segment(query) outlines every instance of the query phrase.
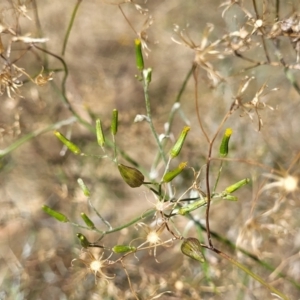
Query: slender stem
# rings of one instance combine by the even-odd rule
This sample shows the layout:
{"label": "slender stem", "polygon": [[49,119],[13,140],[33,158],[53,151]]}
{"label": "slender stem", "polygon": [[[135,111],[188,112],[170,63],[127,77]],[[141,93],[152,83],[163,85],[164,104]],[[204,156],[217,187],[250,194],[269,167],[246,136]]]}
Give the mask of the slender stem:
{"label": "slender stem", "polygon": [[13,151],[19,147],[23,144],[32,139],[46,132],[57,129],[63,126],[69,125],[75,122],[76,122],[76,118],[73,116],[67,119],[50,125],[42,129],[37,130],[26,135],[16,141],[3,150],[0,150],[0,158],[3,157]]}
{"label": "slender stem", "polygon": [[[176,97],[176,99],[170,112],[167,123],[168,125],[166,129],[165,135],[168,137],[171,131],[172,125],[174,120],[175,114],[176,113],[178,109],[180,104],[181,98],[188,82],[196,67],[196,66],[197,65],[193,64],[186,76]],[[160,156],[160,152],[158,152],[155,159],[153,166],[156,168],[159,162]],[[167,139],[165,139],[161,142],[163,149],[166,144]]]}
{"label": "slender stem", "polygon": [[259,282],[271,291],[280,297],[285,300],[289,300],[289,298],[285,295],[283,294],[279,291],[269,284],[262,278],[256,274],[251,271],[242,264],[235,260],[231,257],[226,254],[215,248],[214,247],[213,251],[218,254],[222,257],[226,259],[236,266],[242,270],[257,281]]}
{"label": "slender stem", "polygon": [[167,159],[165,153],[164,154],[163,148],[156,131],[154,127],[151,112],[150,100],[149,95],[149,83],[148,83],[146,78],[143,78],[143,85],[145,101],[147,116],[149,120],[150,127],[153,134],[158,145],[160,154],[163,159],[165,164],[167,164]]}
{"label": "slender stem", "polygon": [[[229,247],[233,250],[235,251],[239,251],[251,259],[264,268],[273,272],[277,269],[276,268],[266,262],[261,260],[254,255],[248,251],[242,248],[237,246],[232,242],[228,239],[221,236],[217,233],[213,231],[211,231],[211,235],[217,240],[223,244]],[[277,275],[282,278],[286,279],[298,289],[300,290],[300,284],[285,274],[281,272],[280,271]],[[187,214],[186,216],[193,221],[195,225],[204,231],[207,231],[206,227],[200,222],[194,218],[192,214]]]}
{"label": "slender stem", "polygon": [[118,227],[112,229],[104,232],[104,234],[108,234],[119,231],[130,226],[147,217],[154,214],[155,212],[155,210],[149,210],[149,211],[127,223]]}
{"label": "slender stem", "polygon": [[[42,38],[43,36],[42,25],[41,27],[40,19],[38,13],[38,9],[37,5],[36,0],[32,0],[33,11],[36,27],[37,25],[37,37],[38,37]],[[45,54],[47,53],[43,53],[43,64],[45,69],[47,70],[48,68],[48,64],[49,64],[47,55]],[[45,49],[47,49],[47,45],[45,42],[43,45],[44,50]]]}
{"label": "slender stem", "polygon": [[87,199],[88,203],[97,215],[101,220],[108,228],[110,231],[112,228],[112,227],[109,222],[104,219],[97,210],[92,203],[90,198]]}
{"label": "slender stem", "polygon": [[206,218],[207,234],[208,242],[211,248],[214,248],[212,242],[210,232],[209,214],[210,212],[211,195],[209,179],[210,171],[210,165],[212,158],[212,149],[214,142],[222,127],[226,121],[232,113],[234,109],[233,105],[231,105],[231,107],[221,122],[214,136],[210,142],[209,143],[209,148],[206,166],[206,185],[207,199]]}
{"label": "slender stem", "polygon": [[83,0],[77,0],[77,2],[72,13],[70,22],[69,23],[66,34],[64,39],[63,46],[61,54],[64,56],[68,40],[73,26],[76,15],[77,12],[80,5],[82,1]]}
{"label": "slender stem", "polygon": [[197,116],[198,122],[200,126],[201,130],[205,137],[208,143],[210,143],[210,140],[205,130],[204,129],[200,115],[198,101],[198,68],[197,66],[193,69],[193,73],[195,85],[195,103]]}
{"label": "slender stem", "polygon": [[219,181],[223,166],[223,161],[221,161],[218,173],[217,178],[215,182],[215,184],[213,189],[213,193],[214,195]]}

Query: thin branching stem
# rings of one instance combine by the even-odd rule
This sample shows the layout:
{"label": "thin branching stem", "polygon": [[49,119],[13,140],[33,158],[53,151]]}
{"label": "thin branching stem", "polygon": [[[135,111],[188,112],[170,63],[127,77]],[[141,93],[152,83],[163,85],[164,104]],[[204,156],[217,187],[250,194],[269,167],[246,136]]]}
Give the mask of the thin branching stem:
{"label": "thin branching stem", "polygon": [[193,67],[193,72],[195,87],[195,101],[196,111],[198,122],[200,126],[200,128],[202,132],[205,137],[207,142],[210,143],[210,140],[204,128],[202,123],[202,119],[200,115],[200,110],[198,102],[198,67],[197,65],[194,69]]}
{"label": "thin branching stem", "polygon": [[8,154],[15,150],[22,145],[32,139],[35,138],[40,135],[49,131],[52,131],[71,124],[75,122],[76,122],[77,119],[73,116],[69,118],[50,125],[42,129],[37,130],[26,135],[16,141],[3,150],[0,150],[0,158],[3,157]]}
{"label": "thin branching stem", "polygon": [[62,52],[61,51],[62,56],[64,56],[66,49],[69,37],[74,23],[77,12],[82,1],[83,0],[77,0],[77,3],[76,3],[71,16],[71,19],[68,26],[63,43]]}
{"label": "thin branching stem", "polygon": [[[38,7],[36,1],[37,0],[32,0],[33,11],[35,23],[37,27],[37,37],[43,38],[43,32],[38,12]],[[43,52],[43,64],[45,69],[48,70],[48,68],[49,62],[48,57],[46,52]],[[46,51],[47,49],[47,44],[45,43],[44,42],[43,47]]]}
{"label": "thin branching stem", "polygon": [[149,122],[150,128],[158,146],[160,154],[165,164],[167,164],[167,159],[163,149],[162,144],[159,139],[158,135],[154,127],[151,111],[151,107],[149,93],[149,83],[148,83],[146,78],[144,78],[143,81],[143,86],[145,102],[146,109],[147,115]]}
{"label": "thin branching stem", "polygon": [[229,261],[229,262],[237,267],[242,270],[257,281],[274,293],[280,297],[284,300],[289,300],[289,298],[276,289],[271,285],[267,283],[264,279],[259,276],[251,271],[242,264],[235,260],[234,259],[223,252],[215,248],[214,247],[213,251],[222,257]]}

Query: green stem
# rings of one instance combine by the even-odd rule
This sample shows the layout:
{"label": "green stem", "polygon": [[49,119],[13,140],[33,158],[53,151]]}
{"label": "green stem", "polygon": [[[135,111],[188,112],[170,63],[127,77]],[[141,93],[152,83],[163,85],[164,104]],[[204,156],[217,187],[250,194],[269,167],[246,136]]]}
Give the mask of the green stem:
{"label": "green stem", "polygon": [[223,166],[223,161],[221,161],[220,166],[217,177],[215,184],[213,188],[213,192],[212,194],[214,195],[219,181]]}
{"label": "green stem", "polygon": [[144,78],[143,83],[144,94],[146,107],[147,115],[149,122],[151,130],[154,136],[158,146],[160,154],[166,165],[167,163],[167,159],[163,150],[163,148],[156,131],[154,127],[152,119],[150,102],[149,93],[149,83],[146,82],[146,78]]}
{"label": "green stem", "polygon": [[66,34],[64,39],[62,51],[62,55],[64,56],[68,40],[73,26],[76,15],[77,12],[80,5],[82,1],[83,0],[77,0],[77,2],[72,13],[70,23],[69,21],[69,26],[68,26]]}
{"label": "green stem", "polygon": [[155,212],[155,210],[149,210],[149,211],[127,223],[118,227],[112,229],[104,232],[104,234],[107,234],[119,231],[132,225],[145,218],[154,214]]}
{"label": "green stem", "polygon": [[252,272],[242,264],[232,258],[226,254],[215,248],[214,249],[210,249],[213,251],[229,261],[237,267],[244,271],[246,273],[257,281],[259,282],[271,291],[280,297],[285,300],[289,300],[289,298],[285,295],[280,292],[272,286],[266,282],[266,281],[256,274]]}
{"label": "green stem", "polygon": [[[195,65],[193,64],[191,68],[187,74],[184,80],[178,93],[175,101],[172,108],[167,121],[168,126],[166,131],[165,134],[167,136],[170,134],[172,126],[174,120],[175,114],[177,111],[176,107],[176,103],[180,103],[181,98],[183,93],[190,78],[193,73],[194,69],[195,69]],[[154,166],[155,168],[158,165],[160,157],[160,153],[158,153],[155,159]],[[161,142],[163,149],[166,143],[166,140],[164,140]]]}
{"label": "green stem", "polygon": [[67,119],[50,125],[42,129],[37,130],[26,135],[16,141],[6,148],[2,150],[0,150],[0,158],[3,157],[16,149],[26,142],[46,132],[61,128],[63,126],[69,125],[77,121],[75,117],[71,117]]}
{"label": "green stem", "polygon": [[[239,251],[254,261],[262,267],[272,272],[274,272],[276,268],[264,261],[260,260],[254,255],[246,250],[242,248],[238,247],[232,242],[226,238],[223,237],[213,231],[211,231],[211,236],[215,239],[231,248],[231,249],[235,251]],[[278,275],[279,277],[284,279],[288,281],[292,284],[299,290],[300,290],[300,284],[285,274],[279,271]],[[191,214],[187,214],[186,216],[193,221],[196,226],[202,230],[206,231],[206,227],[198,221],[194,219],[194,218]]]}

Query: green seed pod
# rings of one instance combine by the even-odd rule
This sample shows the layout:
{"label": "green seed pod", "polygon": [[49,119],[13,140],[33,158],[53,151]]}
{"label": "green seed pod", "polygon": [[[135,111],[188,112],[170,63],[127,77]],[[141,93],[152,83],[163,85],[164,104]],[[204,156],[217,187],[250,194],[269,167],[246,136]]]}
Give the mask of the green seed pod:
{"label": "green seed pod", "polygon": [[189,133],[190,128],[189,126],[185,126],[182,131],[178,139],[173,147],[170,152],[171,159],[172,158],[174,158],[178,156],[182,148],[184,142],[186,138],[188,131]]}
{"label": "green seed pod", "polygon": [[232,130],[231,128],[227,128],[224,134],[219,151],[221,157],[226,157],[228,154],[228,148],[229,140],[232,134]]}
{"label": "green seed pod", "polygon": [[89,228],[94,229],[95,227],[94,223],[90,220],[90,219],[85,213],[81,213],[81,217],[85,223]]}
{"label": "green seed pod", "polygon": [[191,203],[183,207],[182,207],[178,210],[178,214],[183,215],[184,215],[197,209],[200,207],[205,206],[207,203],[207,199],[205,198],[203,199],[202,199],[193,203]]}
{"label": "green seed pod", "polygon": [[118,126],[118,110],[116,109],[114,109],[112,115],[111,131],[112,134],[115,135],[117,134]]}
{"label": "green seed pod", "polygon": [[172,181],[175,177],[179,175],[187,165],[187,163],[185,162],[181,163],[180,163],[178,167],[175,169],[166,173],[163,177],[163,182],[167,182],[165,183]]}
{"label": "green seed pod", "polygon": [[77,178],[79,179],[77,181],[85,196],[89,197],[90,196],[90,192],[89,190],[81,178]]}
{"label": "green seed pod", "polygon": [[123,253],[134,252],[136,251],[136,247],[124,245],[115,245],[112,249],[113,252],[116,253]]}
{"label": "green seed pod", "polygon": [[246,184],[250,182],[250,180],[251,179],[247,178],[245,179],[244,179],[226,188],[225,191],[226,194],[230,194],[234,192]]}
{"label": "green seed pod", "polygon": [[57,220],[61,222],[69,222],[68,218],[64,215],[56,211],[45,205],[43,205],[42,208],[44,211],[46,213]]}
{"label": "green seed pod", "polygon": [[151,82],[152,78],[152,69],[150,68],[146,69],[143,70],[143,75],[144,81],[145,81],[147,85]]}
{"label": "green seed pod", "polygon": [[138,170],[135,168],[129,167],[122,164],[118,164],[118,168],[121,175],[124,180],[129,186],[133,188],[138,187],[142,185],[144,181],[144,177],[142,173]]}
{"label": "green seed pod", "polygon": [[202,248],[200,243],[198,239],[194,238],[188,238],[184,240],[181,246],[181,252],[185,255],[202,263],[205,261],[204,257],[201,250]]}
{"label": "green seed pod", "polygon": [[82,247],[84,248],[88,248],[90,245],[90,243],[84,235],[80,233],[78,233],[76,234],[78,238],[80,241]]}
{"label": "green seed pod", "polygon": [[144,68],[144,63],[142,51],[141,40],[139,39],[135,39],[135,45],[136,61],[136,65],[138,70],[142,71]]}
{"label": "green seed pod", "polygon": [[68,149],[75,154],[80,154],[81,152],[80,148],[65,137],[64,135],[57,131],[54,131],[54,135],[66,146],[67,146]]}
{"label": "green seed pod", "polygon": [[99,119],[97,119],[96,122],[96,129],[97,141],[99,145],[99,146],[103,147],[105,144],[105,138],[102,128],[101,120]]}

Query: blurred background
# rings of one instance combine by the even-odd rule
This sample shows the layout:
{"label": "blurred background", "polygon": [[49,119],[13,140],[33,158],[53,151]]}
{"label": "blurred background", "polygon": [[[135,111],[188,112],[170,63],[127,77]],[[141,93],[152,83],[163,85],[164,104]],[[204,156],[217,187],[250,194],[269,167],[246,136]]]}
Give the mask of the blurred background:
{"label": "blurred background", "polygon": [[[99,227],[104,226],[89,206],[76,180],[81,177],[91,190],[93,204],[115,228],[153,209],[154,197],[145,187],[131,189],[124,183],[113,161],[94,157],[103,153],[89,128],[71,117],[75,114],[94,126],[94,118],[101,118],[105,132],[109,135],[112,109],[119,110],[119,129],[116,137],[117,145],[136,162],[147,179],[157,153],[157,147],[147,122],[134,123],[136,114],[146,114],[142,84],[136,78],[134,39],[147,34],[148,55],[144,65],[153,69],[150,93],[153,122],[158,134],[162,133],[182,85],[194,62],[198,63],[198,97],[199,113],[206,133],[212,138],[235,100],[244,104],[234,111],[217,137],[212,156],[217,157],[222,134],[227,126],[233,129],[230,145],[230,161],[225,161],[219,185],[220,190],[244,178],[250,178],[252,183],[237,192],[239,202],[219,201],[212,205],[210,217],[211,230],[224,239],[214,239],[216,246],[238,260],[292,299],[300,299],[300,240],[299,221],[300,206],[298,193],[300,134],[299,107],[299,64],[300,14],[298,1],[257,1],[257,13],[254,8],[254,2],[202,0],[152,0],[133,3],[109,2],[97,0],[71,1],[2,0],[0,4],[1,71],[0,128],[0,299],[133,299],[124,269],[113,268],[107,273],[116,274],[114,281],[99,280],[96,285],[93,274],[87,273],[85,268],[71,269],[71,260],[79,257],[81,247],[76,236],[80,229],[69,224],[60,223],[44,213],[41,208],[43,204],[65,214],[74,222],[81,224],[80,212],[86,212]],[[132,256],[125,262],[133,287],[141,299],[148,299],[167,291],[160,299],[276,299],[266,288],[211,252],[206,252],[206,267],[181,255],[179,242],[170,247],[157,247],[157,263],[149,253],[139,253],[139,262]],[[183,151],[172,167],[184,161],[197,170],[206,164],[208,144],[200,128],[196,113],[194,77],[190,76],[180,100],[180,110],[175,116],[171,131],[171,141],[175,140],[185,124],[191,126]],[[103,242],[106,247],[129,242],[140,235],[133,226],[104,238]],[[52,133],[57,128],[90,156],[77,156],[66,150]],[[187,236],[201,236],[206,244],[205,232],[198,232],[188,218],[175,218],[177,227]],[[193,184],[193,170],[187,169],[176,183],[176,192],[179,196]],[[62,49],[75,5],[79,5],[64,53]],[[47,76],[52,72],[53,79],[42,85],[33,80],[40,74]],[[257,260],[232,249],[229,242],[248,250]],[[215,180],[221,162],[212,160],[211,180]],[[205,226],[205,208],[192,213]],[[205,53],[204,48],[221,39],[215,52]],[[45,43],[25,43],[25,38],[47,38]],[[84,232],[91,242],[100,238],[96,233]],[[255,108],[248,103],[256,98],[262,103]],[[200,187],[205,188],[204,169],[200,179]],[[68,99],[73,111],[69,110],[63,97]],[[253,77],[247,88],[243,85],[249,77]],[[120,156],[119,162],[129,165],[125,158]],[[69,71],[66,78],[62,58]],[[285,66],[279,60],[282,53]],[[276,4],[279,12],[276,20]]]}

